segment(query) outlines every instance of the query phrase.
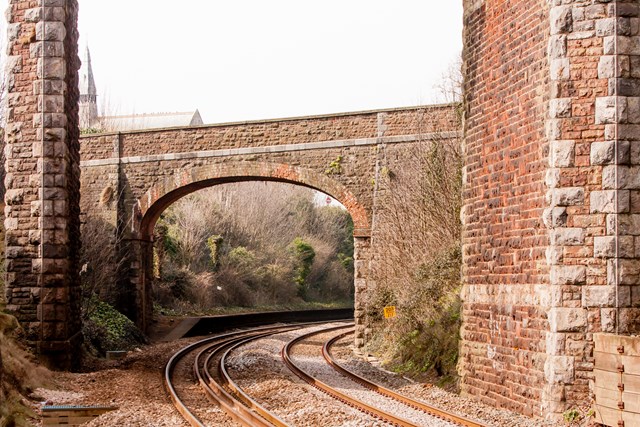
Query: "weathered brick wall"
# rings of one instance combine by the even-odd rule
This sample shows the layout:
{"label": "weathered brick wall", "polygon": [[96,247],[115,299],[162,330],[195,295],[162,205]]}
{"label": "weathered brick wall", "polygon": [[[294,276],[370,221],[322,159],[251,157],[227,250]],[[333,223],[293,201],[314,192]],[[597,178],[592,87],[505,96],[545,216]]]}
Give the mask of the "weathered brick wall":
{"label": "weathered brick wall", "polygon": [[466,128],[467,153],[464,249],[465,257],[465,320],[461,367],[464,391],[488,402],[539,415],[556,416],[588,398],[594,362],[592,335],[598,332],[636,333],[638,329],[638,287],[640,267],[636,240],[640,208],[637,179],[638,151],[635,147],[640,119],[639,5],[637,1],[561,0],[510,3],[487,1],[466,2],[467,123]]}
{"label": "weathered brick wall", "polygon": [[29,1],[12,0],[8,9],[7,108],[5,179],[6,189],[6,279],[7,309],[17,316],[43,360],[52,366],[68,367],[80,341],[78,299],[77,258],[79,239],[78,219],[79,157],[77,134],[73,129],[77,127],[77,85],[77,0]]}
{"label": "weathered brick wall", "polygon": [[[114,233],[122,224],[123,236],[111,236],[112,253],[121,253],[124,245],[131,258],[128,274],[133,282],[128,288],[137,291],[127,312],[143,326],[151,312],[149,289],[152,278],[150,261],[153,226],[159,214],[175,200],[198,189],[227,182],[246,180],[268,180],[288,182],[319,189],[341,201],[352,215],[355,224],[356,252],[356,314],[361,326],[364,321],[364,293],[368,287],[368,265],[371,260],[370,242],[374,204],[375,180],[378,174],[380,146],[388,144],[411,145],[419,138],[429,138],[434,130],[457,133],[454,108],[450,106],[426,107],[239,123],[86,136],[82,138],[82,209],[84,221],[103,221]],[[363,328],[359,327],[358,343],[363,344]]]}
{"label": "weathered brick wall", "polygon": [[496,0],[465,1],[464,29],[465,113],[465,156],[463,210],[463,322],[459,370],[462,377],[462,392],[488,404],[505,407],[530,415],[540,415],[546,355],[545,343],[548,326],[545,311],[541,309],[536,287],[547,282],[545,256],[548,237],[541,218],[546,205],[544,181],[547,159],[544,116],[546,109],[545,100],[548,87],[546,57],[549,22],[547,0],[508,2]]}

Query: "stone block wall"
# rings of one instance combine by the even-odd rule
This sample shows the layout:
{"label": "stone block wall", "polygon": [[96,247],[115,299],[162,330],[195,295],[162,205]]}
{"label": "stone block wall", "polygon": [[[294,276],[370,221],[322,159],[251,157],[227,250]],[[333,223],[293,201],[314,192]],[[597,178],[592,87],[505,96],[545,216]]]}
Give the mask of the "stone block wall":
{"label": "stone block wall", "polygon": [[633,224],[638,211],[634,169],[638,162],[635,129],[640,121],[640,93],[636,71],[640,36],[639,5],[637,1],[556,1],[550,4],[550,37],[548,51],[551,81],[547,120],[547,136],[550,144],[549,165],[546,176],[548,206],[543,217],[550,241],[546,259],[550,267],[549,288],[542,300],[548,308],[549,328],[547,343],[545,406],[549,411],[559,412],[588,397],[593,387],[594,346],[592,334],[603,332],[629,334],[638,332],[638,309],[633,297],[638,281],[635,237],[640,231]]}
{"label": "stone block wall", "polygon": [[600,186],[591,194],[590,209],[591,213],[606,214],[605,235],[594,239],[594,256],[606,262],[606,286],[595,288],[585,298],[585,302],[594,307],[603,307],[600,314],[603,332],[615,332],[626,335],[640,333],[640,231],[640,15],[640,4],[636,1],[618,1],[608,5],[596,25],[596,34],[602,41],[602,51],[598,64],[598,79],[607,83],[607,93],[597,97],[595,101],[595,122],[604,128],[604,138],[591,145],[590,156],[591,164],[602,168]]}
{"label": "stone block wall", "polygon": [[615,286],[607,286],[607,262],[599,255],[602,237],[606,235],[607,214],[615,210],[611,201],[612,194],[603,193],[603,142],[608,146],[605,127],[598,117],[597,109],[601,99],[608,96],[609,82],[599,76],[604,52],[603,24],[613,17],[612,13],[615,2],[553,1],[549,7],[550,37],[548,47],[550,82],[547,121],[547,134],[550,150],[546,179],[548,207],[543,218],[549,233],[549,247],[547,251],[546,262],[550,269],[548,289],[541,289],[541,303],[548,309],[549,327],[547,338],[546,386],[543,403],[548,412],[560,413],[589,396],[589,382],[593,375],[593,349],[592,334],[615,326],[615,314],[611,309],[614,304]]}
{"label": "stone block wall", "polygon": [[6,73],[7,77],[7,110],[5,180],[6,272],[7,310],[15,314],[26,330],[27,339],[33,343],[44,362],[56,367],[70,367],[72,354],[81,340],[79,321],[77,259],[79,244],[79,151],[77,127],[77,72],[79,65],[77,54],[77,0],[49,0],[25,1],[11,0],[7,15],[9,19]]}

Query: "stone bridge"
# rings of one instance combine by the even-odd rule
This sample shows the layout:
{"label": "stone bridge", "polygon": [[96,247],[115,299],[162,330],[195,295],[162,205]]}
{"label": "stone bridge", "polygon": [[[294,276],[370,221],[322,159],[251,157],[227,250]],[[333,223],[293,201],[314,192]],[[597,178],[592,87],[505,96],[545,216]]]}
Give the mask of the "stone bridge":
{"label": "stone bridge", "polygon": [[[161,212],[177,199],[196,190],[224,183],[253,180],[286,182],[316,189],[332,196],[346,207],[354,220],[356,312],[360,342],[364,333],[363,293],[369,280],[367,270],[372,254],[370,238],[381,221],[373,222],[378,200],[376,180],[380,177],[382,157],[391,154],[402,164],[402,156],[410,155],[413,145],[458,136],[458,121],[454,107],[447,105],[285,119],[213,125],[188,128],[173,128],[87,136],[80,139],[81,165],[81,209],[83,222],[100,220],[104,225],[90,228],[104,233],[99,239],[105,244],[105,256],[110,253],[114,266],[114,275],[130,280],[121,287],[132,289],[128,314],[145,330],[152,313],[150,293],[153,276],[153,228]],[[121,258],[126,258],[125,266],[116,272],[116,266]]]}
{"label": "stone bridge", "polygon": [[[464,0],[465,146],[463,228],[463,323],[459,368],[463,393],[481,401],[536,416],[561,417],[562,412],[585,402],[594,391],[595,334],[633,335],[640,331],[640,3],[636,0]],[[57,365],[71,361],[65,355],[79,343],[78,277],[80,157],[77,80],[77,0],[10,0],[8,38],[6,160],[6,277],[8,308],[20,317],[42,358]],[[111,203],[112,193],[126,197],[121,211],[112,206],[112,222],[121,218],[136,249],[131,272],[140,299],[145,297],[145,273],[150,230],[159,212],[181,194],[226,180],[261,179],[288,181],[324,190],[347,205],[358,227],[359,256],[364,263],[370,256],[363,243],[374,229],[375,199],[367,183],[376,173],[376,146],[399,147],[397,136],[417,134],[392,124],[407,111],[389,112],[380,116],[376,113],[314,120],[325,127],[303,126],[305,119],[155,132],[156,144],[143,133],[101,136],[107,144],[85,161],[86,204]],[[326,174],[327,164],[343,155],[343,174]],[[89,138],[83,145],[97,145],[99,139]]]}

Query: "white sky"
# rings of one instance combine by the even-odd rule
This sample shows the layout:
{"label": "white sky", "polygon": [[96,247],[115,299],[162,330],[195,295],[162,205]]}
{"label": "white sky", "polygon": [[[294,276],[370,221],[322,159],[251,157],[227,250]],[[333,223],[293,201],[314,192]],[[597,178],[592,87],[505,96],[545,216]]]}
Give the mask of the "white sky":
{"label": "white sky", "polygon": [[417,105],[438,101],[434,86],[461,52],[462,6],[460,0],[329,0],[315,1],[293,0],[180,0],[80,0],[81,50],[88,40],[100,103],[106,102],[115,114],[199,110],[205,123],[281,117]]}

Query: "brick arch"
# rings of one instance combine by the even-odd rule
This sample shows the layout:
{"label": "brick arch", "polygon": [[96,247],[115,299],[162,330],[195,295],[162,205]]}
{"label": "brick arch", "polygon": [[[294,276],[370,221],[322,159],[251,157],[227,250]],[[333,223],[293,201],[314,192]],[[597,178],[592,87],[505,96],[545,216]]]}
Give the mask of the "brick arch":
{"label": "brick arch", "polygon": [[[319,190],[333,197],[344,205],[354,221],[354,259],[361,259],[367,250],[371,234],[370,214],[345,185],[325,175],[306,168],[281,163],[251,162],[236,161],[222,164],[195,167],[178,171],[172,175],[157,181],[131,206],[131,238],[127,250],[132,267],[129,272],[129,281],[135,291],[135,304],[128,308],[129,314],[144,331],[150,323],[153,311],[152,302],[153,263],[153,230],[159,216],[166,208],[179,199],[198,190],[226,183],[253,181],[265,181],[289,183]],[[356,302],[363,297],[358,295],[362,290],[367,277],[367,270],[363,262],[355,262],[354,285],[356,289]]]}
{"label": "brick arch", "polygon": [[268,181],[288,183],[303,186],[317,190],[329,195],[343,204],[352,217],[354,224],[354,235],[360,237],[369,237],[371,232],[370,215],[352,192],[344,185],[328,176],[306,168],[279,163],[251,162],[235,162],[218,165],[202,166],[176,172],[175,174],[155,182],[149,190],[133,205],[132,220],[132,234],[136,239],[149,240],[153,233],[153,228],[160,214],[170,205],[184,196],[200,189],[226,183],[246,181]]}

